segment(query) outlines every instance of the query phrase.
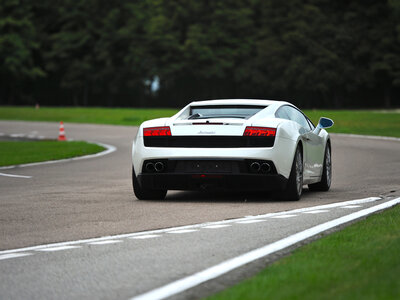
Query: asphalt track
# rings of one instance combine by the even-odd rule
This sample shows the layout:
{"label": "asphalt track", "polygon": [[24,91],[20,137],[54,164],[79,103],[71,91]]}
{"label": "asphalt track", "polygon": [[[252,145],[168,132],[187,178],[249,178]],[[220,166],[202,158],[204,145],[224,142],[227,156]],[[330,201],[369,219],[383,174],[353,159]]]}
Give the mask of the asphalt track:
{"label": "asphalt track", "polygon": [[[380,197],[377,204],[400,196],[400,142],[395,140],[384,140],[336,135],[332,135],[333,169],[333,185],[328,193],[306,191],[299,202],[284,202],[275,200],[265,193],[233,193],[169,192],[165,201],[138,201],[132,194],[130,152],[132,140],[136,132],[135,127],[96,125],[65,124],[67,138],[105,143],[116,147],[117,151],[102,157],[46,165],[0,170],[0,173],[32,177],[22,178],[0,176],[0,250],[15,249],[24,247],[130,233],[274,213],[370,197]],[[93,244],[89,241],[83,242],[76,247],[53,252],[35,251],[25,257],[11,258],[7,255],[0,263],[1,276],[0,293],[15,298],[88,298],[125,299],[148,291],[243,253],[300,231],[349,213],[345,208],[338,207],[324,212],[312,214],[301,213],[292,218],[273,218],[260,222],[237,224],[229,226],[198,230],[181,234],[167,234],[147,239],[135,239],[123,236],[118,242]],[[0,134],[18,134],[42,136],[55,139],[58,133],[58,123],[44,123],[0,121]],[[222,281],[215,281],[175,296],[187,298],[205,295],[241,278],[246,270],[234,272]],[[375,201],[351,209],[361,210],[373,206]]]}

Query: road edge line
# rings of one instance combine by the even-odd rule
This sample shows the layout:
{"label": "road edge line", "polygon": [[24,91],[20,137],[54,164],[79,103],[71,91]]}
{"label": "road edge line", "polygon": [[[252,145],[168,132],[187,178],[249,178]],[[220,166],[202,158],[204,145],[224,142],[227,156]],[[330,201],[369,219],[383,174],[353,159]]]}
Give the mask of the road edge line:
{"label": "road edge line", "polygon": [[400,138],[387,136],[383,136],[365,135],[355,134],[337,133],[330,133],[330,135],[337,136],[348,137],[361,138],[377,140],[394,141],[400,141]]}
{"label": "road edge line", "polygon": [[39,250],[44,248],[60,246],[81,244],[86,243],[93,242],[116,239],[129,238],[144,235],[166,233],[172,231],[196,228],[200,228],[205,226],[234,223],[240,221],[242,221],[270,217],[293,213],[303,212],[327,207],[327,208],[343,206],[351,204],[359,204],[373,202],[381,200],[383,199],[380,197],[370,197],[366,198],[333,203],[329,204],[310,207],[281,212],[262,214],[264,215],[250,216],[237,218],[225,220],[208,222],[195,224],[187,225],[158,229],[141,231],[137,232],[114,235],[70,241],[61,242],[45,244],[5,250],[0,250],[0,254],[14,253],[18,252]]}
{"label": "road edge line", "polygon": [[371,214],[392,207],[400,202],[400,197],[389,201],[339,218],[313,227],[290,236],[273,243],[251,251],[231,259],[225,261],[221,263],[189,276],[178,280],[143,294],[131,298],[131,300],[159,300],[167,298],[199,285],[205,282],[220,276],[251,262],[264,257],[272,253],[279,251],[319,234],[328,230]]}

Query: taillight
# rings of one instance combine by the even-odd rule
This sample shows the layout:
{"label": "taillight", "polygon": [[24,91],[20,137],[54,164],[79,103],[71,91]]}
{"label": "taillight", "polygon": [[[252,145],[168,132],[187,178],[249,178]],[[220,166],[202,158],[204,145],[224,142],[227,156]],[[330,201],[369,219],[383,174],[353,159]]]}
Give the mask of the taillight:
{"label": "taillight", "polygon": [[158,127],[144,128],[143,131],[143,135],[146,136],[171,136],[171,134],[170,127],[166,126],[167,127]]}
{"label": "taillight", "polygon": [[275,137],[276,133],[276,128],[258,127],[251,127],[247,126],[245,130],[243,136],[266,136]]}

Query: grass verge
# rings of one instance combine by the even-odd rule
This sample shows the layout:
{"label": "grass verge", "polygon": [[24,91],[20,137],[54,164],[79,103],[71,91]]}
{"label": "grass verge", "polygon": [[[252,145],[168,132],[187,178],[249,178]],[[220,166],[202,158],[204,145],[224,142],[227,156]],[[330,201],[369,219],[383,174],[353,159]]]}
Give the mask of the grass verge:
{"label": "grass verge", "polygon": [[[0,112],[0,119],[7,120],[49,121],[60,121],[78,123],[112,124],[119,125],[139,125],[146,120],[163,117],[169,117],[176,113],[179,109],[136,109],[96,108],[44,107],[37,109],[30,107],[1,107]],[[389,111],[355,110],[305,110],[305,112],[311,119],[316,124],[321,116],[329,117],[335,121],[335,125],[328,131],[336,133],[347,133],[385,136],[400,137],[400,112],[395,110]]]}
{"label": "grass verge", "polygon": [[327,130],[330,132],[368,135],[385,136],[400,137],[400,112],[395,110],[391,111],[377,111],[355,110],[306,110],[305,112],[316,125],[320,117],[323,116],[333,119],[335,123],[333,127]]}
{"label": "grass verge", "polygon": [[400,273],[400,221],[400,205],[380,214],[374,215],[340,231],[305,246],[297,250],[291,255],[274,263],[256,276],[220,293],[208,298],[208,300],[239,299],[349,299],[399,299],[400,293],[400,286],[397,280]]}
{"label": "grass verge", "polygon": [[28,163],[63,159],[97,153],[104,150],[104,148],[98,145],[79,141],[70,141],[66,142],[52,141],[0,141],[0,166],[5,166]]}
{"label": "grass verge", "polygon": [[143,122],[151,119],[171,116],[177,112],[177,109],[137,109],[105,108],[85,108],[63,107],[41,107],[39,110],[32,107],[1,107],[0,112],[0,119],[7,120],[47,121],[79,123],[109,124],[118,125],[139,125]]}

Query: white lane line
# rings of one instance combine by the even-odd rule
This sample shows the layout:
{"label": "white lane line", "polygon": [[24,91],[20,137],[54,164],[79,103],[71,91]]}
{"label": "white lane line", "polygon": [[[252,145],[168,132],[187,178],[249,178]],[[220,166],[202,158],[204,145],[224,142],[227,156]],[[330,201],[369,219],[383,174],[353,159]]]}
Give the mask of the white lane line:
{"label": "white lane line", "polygon": [[145,235],[130,237],[130,239],[148,239],[153,238],[160,237],[160,235],[150,234],[149,235]]}
{"label": "white lane line", "polygon": [[176,234],[180,234],[194,232],[199,230],[195,229],[185,229],[183,230],[179,230],[169,231],[166,233]]}
{"label": "white lane line", "polygon": [[81,248],[81,246],[75,246],[69,245],[71,246],[65,246],[51,247],[40,249],[34,250],[37,251],[52,252],[56,251],[60,251],[72,249]]}
{"label": "white lane line", "polygon": [[388,208],[400,203],[400,198],[396,198],[396,199],[368,208],[310,228],[275,242],[233,258],[194,274],[143,294],[131,298],[131,300],[159,300],[167,298],[182,292],[210,280],[220,276],[244,265],[266,256],[272,253],[279,251],[330,229],[368,215]]}
{"label": "white lane line", "polygon": [[2,260],[14,258],[23,257],[28,256],[33,254],[31,253],[25,253],[21,252],[23,253],[15,253],[0,255],[0,260]]}
{"label": "white lane line", "polygon": [[316,210],[312,211],[305,212],[303,213],[310,214],[317,214],[322,213],[329,212],[329,210]]}
{"label": "white lane line", "polygon": [[337,136],[350,137],[367,139],[380,140],[398,141],[400,141],[400,138],[392,137],[378,136],[364,135],[350,134],[346,134],[334,133],[331,135]]}
{"label": "white lane line", "polygon": [[16,138],[20,137],[24,137],[26,135],[24,134],[10,134],[10,137]]}
{"label": "white lane line", "polygon": [[217,229],[226,227],[230,227],[232,225],[226,224],[222,224],[218,225],[212,225],[203,227],[201,228],[208,229]]}
{"label": "white lane line", "polygon": [[102,241],[87,243],[90,245],[102,245],[111,244],[120,243],[123,241],[121,240],[105,240],[107,241]]}
{"label": "white lane line", "polygon": [[254,220],[247,220],[236,222],[238,224],[249,224],[261,222],[265,222],[267,220],[263,219],[256,219]]}
{"label": "white lane line", "polygon": [[360,205],[349,205],[341,207],[342,208],[344,208],[349,209],[363,207]]}
{"label": "white lane line", "polygon": [[32,176],[19,175],[9,174],[4,173],[0,173],[0,176],[10,177],[17,178],[32,178]]}
{"label": "white lane line", "polygon": [[175,230],[179,230],[201,228],[205,226],[215,225],[220,224],[231,224],[240,221],[244,221],[252,219],[256,219],[265,218],[287,214],[294,213],[299,213],[313,210],[337,207],[345,205],[350,205],[364,203],[368,203],[378,201],[383,199],[379,197],[370,197],[368,198],[347,201],[334,203],[330,204],[311,207],[276,213],[270,213],[251,217],[232,219],[220,221],[188,225],[168,228],[145,231],[140,232],[123,234],[78,240],[32,246],[14,249],[4,250],[0,251],[0,255],[8,253],[13,253],[27,251],[34,251],[51,247],[81,244],[91,242],[107,240],[120,239],[129,238],[139,236],[146,234],[160,234],[168,232]]}
{"label": "white lane line", "polygon": [[106,144],[94,142],[86,141],[90,143],[96,144],[105,148],[107,149],[103,151],[95,154],[94,154],[82,156],[72,158],[56,160],[45,161],[43,162],[31,163],[25,164],[15,165],[4,167],[0,167],[0,170],[7,169],[26,167],[42,165],[58,163],[65,162],[80,160],[92,158],[99,157],[109,154],[117,150],[118,149],[114,146]]}
{"label": "white lane line", "polygon": [[286,218],[296,217],[298,215],[292,215],[294,214],[290,215],[292,214],[286,214],[288,215],[284,215],[274,216],[270,218],[277,218],[281,219]]}

